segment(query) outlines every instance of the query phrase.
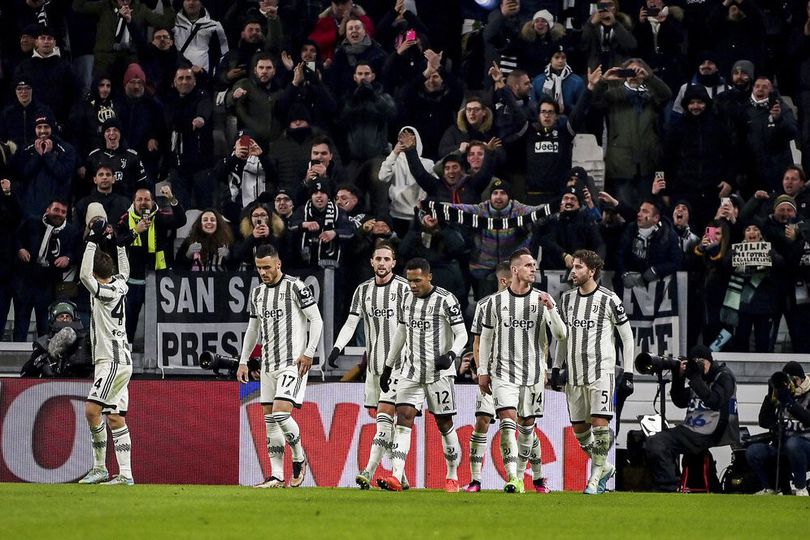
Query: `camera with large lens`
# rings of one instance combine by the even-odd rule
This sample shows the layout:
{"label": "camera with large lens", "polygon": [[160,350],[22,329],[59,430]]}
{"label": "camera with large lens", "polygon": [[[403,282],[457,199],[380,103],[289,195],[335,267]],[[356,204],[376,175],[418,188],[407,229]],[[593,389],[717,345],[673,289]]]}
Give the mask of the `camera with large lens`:
{"label": "camera with large lens", "polygon": [[665,371],[673,371],[677,373],[680,368],[681,357],[675,359],[672,355],[662,356],[653,355],[646,352],[642,352],[636,356],[634,363],[635,369],[638,373],[649,375],[661,373]]}
{"label": "camera with large lens", "polygon": [[[214,353],[210,351],[204,351],[200,356],[200,366],[204,369],[213,371],[215,375],[220,376],[235,377],[239,366],[239,359],[234,357]],[[260,360],[256,358],[250,358],[247,363],[248,371],[252,372],[260,369]],[[221,374],[220,370],[226,371],[226,375]]]}

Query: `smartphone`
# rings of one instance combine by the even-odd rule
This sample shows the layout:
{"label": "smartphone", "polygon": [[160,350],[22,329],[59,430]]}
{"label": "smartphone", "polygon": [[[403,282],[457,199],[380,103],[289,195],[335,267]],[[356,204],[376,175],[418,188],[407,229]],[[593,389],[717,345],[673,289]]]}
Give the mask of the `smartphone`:
{"label": "smartphone", "polygon": [[408,29],[405,35],[405,40],[408,41],[413,41],[417,39],[417,35],[415,30],[413,29]]}
{"label": "smartphone", "polygon": [[626,68],[622,68],[624,69],[619,69],[616,73],[617,76],[623,78],[631,78],[636,76],[636,72],[634,69]]}
{"label": "smartphone", "polygon": [[597,5],[597,10],[600,11],[609,11],[610,7],[611,7],[610,3],[606,2],[598,2]]}
{"label": "smartphone", "polygon": [[665,172],[660,170],[659,171],[655,171],[654,176],[656,180],[665,178]]}
{"label": "smartphone", "polygon": [[316,65],[314,61],[310,62],[307,62],[306,64],[306,68],[311,71],[314,72],[315,72]]}
{"label": "smartphone", "polygon": [[657,17],[660,13],[660,8],[656,7],[648,7],[646,8],[647,16],[650,17]]}
{"label": "smartphone", "polygon": [[718,239],[718,233],[721,229],[718,227],[714,227],[710,226],[705,228],[705,234],[708,239],[711,243],[717,243]]}
{"label": "smartphone", "polygon": [[321,161],[317,159],[310,161],[309,167],[313,167],[312,166],[321,164]]}

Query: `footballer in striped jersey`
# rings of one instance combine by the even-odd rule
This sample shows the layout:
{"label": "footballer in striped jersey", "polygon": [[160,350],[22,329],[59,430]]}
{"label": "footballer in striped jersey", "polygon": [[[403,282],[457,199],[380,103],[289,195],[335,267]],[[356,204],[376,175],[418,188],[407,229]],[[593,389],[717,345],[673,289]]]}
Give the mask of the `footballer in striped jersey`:
{"label": "footballer in striped jersey", "polygon": [[615,293],[597,284],[604,264],[598,254],[589,250],[580,250],[574,253],[571,275],[575,288],[562,294],[557,310],[568,329],[567,338],[559,343],[552,374],[552,387],[559,388],[559,370],[567,365],[568,377],[565,389],[572,426],[580,445],[592,460],[591,473],[584,494],[600,494],[605,492],[607,482],[615,473],[615,466],[606,460],[612,441],[609,422],[613,415],[616,358],[615,351],[615,331],[618,330],[622,344],[623,358],[632,360],[625,363],[625,368],[630,374],[634,352],[634,338],[622,302]]}
{"label": "footballer in striped jersey", "polygon": [[304,480],[307,466],[301,442],[299,426],[291,416],[293,407],[302,407],[309,370],[321,336],[322,320],[313,292],[299,279],[282,273],[278,252],[271,244],[265,244],[256,248],[255,263],[262,282],[250,292],[249,306],[250,319],[243,343],[237,377],[240,382],[246,383],[248,379],[247,361],[260,337],[262,344],[262,364],[260,372],[260,399],[263,409],[267,433],[267,446],[273,474],[255,487],[285,487],[283,460],[286,440],[292,451],[293,469],[290,487],[299,487]]}

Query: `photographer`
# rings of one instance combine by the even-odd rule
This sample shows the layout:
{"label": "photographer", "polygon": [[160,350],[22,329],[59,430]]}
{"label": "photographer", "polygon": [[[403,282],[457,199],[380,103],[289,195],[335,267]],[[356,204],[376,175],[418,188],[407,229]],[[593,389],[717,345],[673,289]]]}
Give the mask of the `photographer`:
{"label": "photographer", "polygon": [[34,377],[39,378],[60,376],[67,377],[84,377],[89,374],[92,364],[89,353],[89,336],[79,319],[77,306],[73,302],[65,301],[56,301],[48,307],[49,323],[49,332],[36,340],[33,344],[33,351],[31,357],[23,366],[20,373],[20,377]]}
{"label": "photographer", "polygon": [[[688,409],[683,424],[654,435],[646,443],[647,458],[657,491],[675,492],[679,483],[675,473],[675,458],[681,454],[700,454],[712,447],[739,442],[739,430],[736,408],[736,380],[730,369],[723,364],[713,360],[711,352],[705,345],[697,344],[691,349],[687,360],[681,360],[679,369],[672,371],[673,378],[670,396],[675,406]],[[688,379],[689,387],[684,386]]]}
{"label": "photographer", "polygon": [[758,426],[771,430],[777,438],[772,444],[761,442],[752,444],[746,451],[747,461],[762,484],[763,488],[757,495],[777,495],[774,482],[778,451],[781,445],[782,456],[787,458],[792,476],[794,495],[808,496],[806,475],[810,458],[810,380],[799,363],[791,361],[769,379],[768,391],[760,408]]}

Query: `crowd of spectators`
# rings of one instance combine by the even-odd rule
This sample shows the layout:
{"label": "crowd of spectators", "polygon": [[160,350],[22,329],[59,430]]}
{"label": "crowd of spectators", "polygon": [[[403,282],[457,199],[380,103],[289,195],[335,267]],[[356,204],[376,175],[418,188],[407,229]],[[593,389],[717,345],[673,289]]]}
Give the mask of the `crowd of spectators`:
{"label": "crowd of spectators", "polygon": [[[773,351],[777,323],[785,316],[793,351],[810,353],[810,234],[805,170],[810,158],[810,8],[809,2],[614,0],[375,0],[360,5],[348,0],[20,0],[4,3],[0,26],[0,231],[0,328],[14,299],[14,340],[25,340],[32,311],[42,334],[49,302],[65,297],[87,305],[75,276],[87,232],[95,220],[106,220],[109,247],[126,244],[131,261],[128,331],[133,339],[149,271],[234,271],[250,267],[256,245],[273,243],[287,268],[335,267],[340,291],[350,291],[369,274],[366,262],[378,238],[394,242],[402,259],[419,256],[430,260],[435,284],[453,291],[464,304],[496,290],[495,266],[517,248],[530,247],[544,270],[570,270],[573,252],[584,247],[603,254],[617,289],[648,285],[679,270],[689,271],[689,343],[702,339],[733,350]],[[577,134],[593,134],[604,152],[604,187],[571,161]],[[174,241],[190,210],[199,210],[187,238]],[[793,162],[791,141],[802,151],[805,168]]]}

